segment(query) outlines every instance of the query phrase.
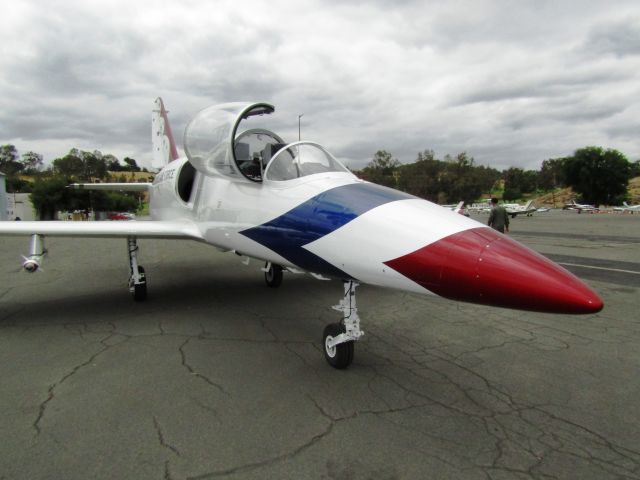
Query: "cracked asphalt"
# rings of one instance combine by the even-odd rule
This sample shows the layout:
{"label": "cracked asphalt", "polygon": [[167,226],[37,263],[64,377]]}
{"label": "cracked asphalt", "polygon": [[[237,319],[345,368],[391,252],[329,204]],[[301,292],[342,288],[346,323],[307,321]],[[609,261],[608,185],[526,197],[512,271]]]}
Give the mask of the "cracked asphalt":
{"label": "cracked asphalt", "polygon": [[602,295],[606,308],[597,315],[575,317],[509,311],[364,286],[358,288],[358,304],[366,336],[357,344],[353,366],[342,372],[326,365],[320,343],[323,326],[339,318],[333,308],[343,291],[340,282],[321,282],[307,275],[287,274],[280,289],[266,288],[257,261],[243,266],[239,258],[200,244],[178,241],[140,241],[140,260],[148,275],[149,299],[136,305],[127,292],[126,240],[48,239],[44,272],[30,275],[18,269],[29,238],[0,238],[0,479],[253,479],[276,478],[349,479],[635,479],[640,478],[640,318],[638,310],[640,271],[640,215],[581,215],[571,212],[550,212],[511,221],[513,238],[564,263]]}

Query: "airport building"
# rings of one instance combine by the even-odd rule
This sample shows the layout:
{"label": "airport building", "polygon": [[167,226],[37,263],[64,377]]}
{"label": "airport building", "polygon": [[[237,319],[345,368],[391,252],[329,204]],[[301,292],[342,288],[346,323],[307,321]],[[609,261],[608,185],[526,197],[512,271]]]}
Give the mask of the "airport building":
{"label": "airport building", "polygon": [[8,211],[8,206],[6,190],[6,176],[0,171],[0,221],[8,219],[9,212]]}
{"label": "airport building", "polygon": [[35,211],[32,204],[29,193],[7,193],[6,188],[6,175],[0,172],[0,221],[5,220],[14,220],[19,217],[22,220],[35,220],[36,218]]}

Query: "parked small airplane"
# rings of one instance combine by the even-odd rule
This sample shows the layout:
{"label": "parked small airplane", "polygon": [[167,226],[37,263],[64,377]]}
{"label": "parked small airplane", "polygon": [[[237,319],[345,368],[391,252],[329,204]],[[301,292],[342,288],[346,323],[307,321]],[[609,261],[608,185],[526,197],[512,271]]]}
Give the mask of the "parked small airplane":
{"label": "parked small airplane", "polygon": [[439,296],[455,300],[502,307],[554,313],[581,314],[598,312],[604,307],[601,298],[575,276],[543,256],[480,223],[412,195],[360,180],[319,144],[308,141],[288,142],[264,126],[275,110],[269,103],[231,103],[209,107],[198,113],[187,126],[184,135],[185,158],[179,158],[162,99],[157,99],[152,118],[154,162],[163,166],[151,184],[83,184],[75,188],[149,190],[151,221],[103,222],[0,222],[0,235],[31,235],[30,250],[22,266],[27,272],[37,271],[45,254],[44,236],[126,238],[130,273],[129,288],[135,300],[146,299],[146,271],[137,263],[138,238],[189,239],[210,244],[222,250],[264,261],[265,281],[270,288],[280,286],[284,272],[308,272],[317,278],[332,277],[344,281],[344,294],[336,308],[342,313],[342,321],[327,325],[323,333],[323,351],[330,366],[345,369],[353,360],[354,342],[363,336],[356,305],[355,287],[362,283]]}
{"label": "parked small airplane", "polygon": [[623,201],[623,206],[614,207],[613,210],[616,211],[629,212],[631,213],[640,212],[640,204],[636,205],[630,205],[625,201],[624,203]]}
{"label": "parked small airplane", "polygon": [[596,207],[592,205],[584,204],[577,204],[574,199],[572,201],[568,203],[563,206],[563,210],[575,210],[579,213],[582,213],[582,211],[592,212],[600,210]]}
{"label": "parked small airplane", "polygon": [[533,200],[529,200],[525,205],[513,204],[505,204],[504,206],[506,211],[512,218],[516,218],[517,215],[525,214],[527,216],[531,216],[538,210],[533,205]]}

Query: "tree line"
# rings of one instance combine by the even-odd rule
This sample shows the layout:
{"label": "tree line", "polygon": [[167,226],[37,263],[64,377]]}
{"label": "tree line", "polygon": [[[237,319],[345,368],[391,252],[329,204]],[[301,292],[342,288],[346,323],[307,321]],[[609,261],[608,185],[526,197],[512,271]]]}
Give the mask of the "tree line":
{"label": "tree line", "polygon": [[[479,165],[465,152],[437,159],[432,149],[419,152],[414,163],[403,164],[386,150],[378,150],[366,167],[353,173],[366,180],[397,189],[440,204],[460,202],[471,203],[480,199],[483,194],[489,193],[506,201],[520,200],[527,196],[552,191],[559,188],[571,187],[579,196],[579,201],[597,205],[617,205],[626,199],[628,182],[632,178],[640,175],[640,161],[631,162],[620,151],[594,146],[588,146],[575,151],[573,156],[543,160],[540,170],[526,170],[514,167],[501,171],[491,167]],[[115,156],[97,151],[84,151],[73,147],[66,156],[53,160],[51,167],[44,169],[42,155],[31,151],[19,156],[14,145],[1,145],[0,150],[0,170],[7,175],[7,191],[12,192],[31,192],[33,204],[42,218],[50,218],[58,210],[78,210],[135,211],[140,202],[140,194],[133,192],[107,192],[72,190],[63,187],[74,182],[109,181],[113,172],[120,172],[115,181],[126,181],[127,172],[148,171],[139,167],[134,159],[125,157],[123,166]],[[32,182],[25,180],[24,175],[33,178]]]}
{"label": "tree line", "polygon": [[92,152],[73,148],[65,156],[55,159],[50,167],[44,168],[42,155],[31,151],[20,156],[15,146],[8,144],[0,146],[0,171],[6,175],[7,191],[11,193],[31,193],[31,199],[40,219],[53,219],[58,210],[67,211],[87,210],[100,211],[124,211],[135,212],[140,206],[141,194],[137,192],[110,192],[75,190],[65,187],[71,183],[80,182],[110,181],[114,171],[119,173],[115,181],[127,182],[127,172],[148,172],[139,167],[134,159],[125,156],[123,166],[113,154],[103,154],[96,149]]}
{"label": "tree line", "polygon": [[626,199],[629,179],[640,176],[640,160],[632,163],[620,151],[594,146],[588,146],[575,151],[573,156],[544,160],[539,170],[526,170],[514,167],[501,171],[493,168],[475,164],[475,160],[464,152],[453,156],[447,155],[442,159],[437,159],[431,150],[419,151],[415,163],[403,164],[390,153],[379,149],[365,168],[354,173],[365,180],[398,189],[440,204],[463,202],[471,203],[480,199],[482,194],[489,193],[506,201],[520,200],[527,196],[552,191],[561,188],[571,187],[579,196],[578,200],[595,205],[619,205]]}

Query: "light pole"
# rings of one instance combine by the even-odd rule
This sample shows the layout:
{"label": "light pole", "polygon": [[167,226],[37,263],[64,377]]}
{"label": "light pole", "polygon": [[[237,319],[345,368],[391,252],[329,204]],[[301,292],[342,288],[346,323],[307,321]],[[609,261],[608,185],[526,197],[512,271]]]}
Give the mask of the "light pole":
{"label": "light pole", "polygon": [[301,139],[301,119],[304,115],[304,112],[303,114],[299,114],[298,117],[299,136],[299,142]]}

